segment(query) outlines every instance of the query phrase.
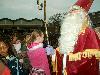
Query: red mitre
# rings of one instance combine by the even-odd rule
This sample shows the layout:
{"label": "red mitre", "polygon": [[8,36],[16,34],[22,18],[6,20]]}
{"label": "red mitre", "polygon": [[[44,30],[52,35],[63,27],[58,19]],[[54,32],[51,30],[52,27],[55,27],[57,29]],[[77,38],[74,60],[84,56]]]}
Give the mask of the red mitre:
{"label": "red mitre", "polygon": [[79,0],[74,4],[78,6],[79,6],[84,9],[88,12],[94,0]]}

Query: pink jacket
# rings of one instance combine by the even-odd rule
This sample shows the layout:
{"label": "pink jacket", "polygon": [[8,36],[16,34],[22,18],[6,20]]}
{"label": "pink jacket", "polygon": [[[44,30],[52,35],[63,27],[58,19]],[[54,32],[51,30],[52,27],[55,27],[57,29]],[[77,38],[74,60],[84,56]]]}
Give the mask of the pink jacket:
{"label": "pink jacket", "polygon": [[47,57],[46,52],[47,51],[43,48],[43,44],[41,43],[35,43],[33,42],[27,46],[28,52],[27,51],[29,59],[32,66],[33,67],[37,68],[42,69],[45,71],[46,75],[50,75],[50,71]]}

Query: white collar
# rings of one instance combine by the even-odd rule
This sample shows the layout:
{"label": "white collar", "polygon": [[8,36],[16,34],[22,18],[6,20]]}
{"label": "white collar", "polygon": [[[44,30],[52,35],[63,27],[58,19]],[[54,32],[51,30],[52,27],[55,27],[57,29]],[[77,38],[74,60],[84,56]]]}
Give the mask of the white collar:
{"label": "white collar", "polygon": [[34,46],[32,46],[32,48],[27,47],[28,50],[30,51],[35,50],[39,48],[43,48],[43,43],[39,43],[38,45]]}

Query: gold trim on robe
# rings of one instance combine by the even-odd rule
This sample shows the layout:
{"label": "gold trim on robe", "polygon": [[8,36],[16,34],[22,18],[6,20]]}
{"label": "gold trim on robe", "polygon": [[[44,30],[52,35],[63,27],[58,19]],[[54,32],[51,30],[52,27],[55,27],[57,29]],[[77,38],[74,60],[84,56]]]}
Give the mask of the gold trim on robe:
{"label": "gold trim on robe", "polygon": [[84,52],[80,52],[73,54],[75,53],[71,53],[67,56],[69,56],[69,61],[74,61],[81,60],[81,57],[86,58],[87,58],[91,59],[93,55],[94,56],[95,56],[96,59],[100,59],[100,49],[88,49],[84,50]]}

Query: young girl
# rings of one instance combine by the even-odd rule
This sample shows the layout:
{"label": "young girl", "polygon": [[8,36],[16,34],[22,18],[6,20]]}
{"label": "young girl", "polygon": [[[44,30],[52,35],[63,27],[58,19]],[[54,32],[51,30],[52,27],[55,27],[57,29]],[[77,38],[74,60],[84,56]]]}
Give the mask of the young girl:
{"label": "young girl", "polygon": [[[30,36],[30,37],[27,38],[27,44],[28,42],[27,47],[28,51],[28,55],[31,65],[33,68],[32,67],[33,71],[32,75],[50,75],[50,73],[48,61],[46,53],[46,51],[43,47],[43,43],[42,43],[44,39],[44,35],[43,32],[42,32],[39,30],[34,30]],[[33,73],[35,72],[36,69],[37,71],[37,73]],[[43,72],[43,74],[40,73]]]}

